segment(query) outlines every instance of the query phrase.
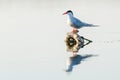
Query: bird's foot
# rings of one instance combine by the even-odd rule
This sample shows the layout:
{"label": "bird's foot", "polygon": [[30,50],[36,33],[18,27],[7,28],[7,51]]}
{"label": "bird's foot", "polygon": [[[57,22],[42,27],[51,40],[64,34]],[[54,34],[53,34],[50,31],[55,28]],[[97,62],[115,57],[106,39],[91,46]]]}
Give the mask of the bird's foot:
{"label": "bird's foot", "polygon": [[79,31],[80,30],[74,29],[73,28],[72,33],[78,33]]}

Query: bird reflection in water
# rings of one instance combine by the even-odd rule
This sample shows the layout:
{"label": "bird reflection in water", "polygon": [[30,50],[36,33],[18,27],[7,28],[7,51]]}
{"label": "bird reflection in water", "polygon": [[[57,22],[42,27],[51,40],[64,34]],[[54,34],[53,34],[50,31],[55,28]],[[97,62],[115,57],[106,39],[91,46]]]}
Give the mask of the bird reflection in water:
{"label": "bird reflection in water", "polygon": [[66,64],[67,67],[65,71],[67,72],[71,72],[72,71],[74,66],[82,63],[80,62],[86,59],[97,55],[93,55],[89,54],[90,55],[79,55],[73,56],[68,58]]}

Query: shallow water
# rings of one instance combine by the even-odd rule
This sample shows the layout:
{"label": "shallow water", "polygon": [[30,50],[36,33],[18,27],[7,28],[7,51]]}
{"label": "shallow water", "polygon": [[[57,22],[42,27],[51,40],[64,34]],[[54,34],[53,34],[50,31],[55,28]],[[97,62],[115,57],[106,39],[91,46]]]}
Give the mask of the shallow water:
{"label": "shallow water", "polygon": [[[120,52],[120,30],[119,26],[120,26],[119,22],[120,20],[119,16],[120,12],[119,8],[120,1],[115,0],[113,1],[104,0],[98,1],[92,0],[90,1],[86,0],[82,1],[78,0],[77,1],[63,0],[58,1],[56,0],[49,1],[45,0],[9,0],[0,1],[0,58],[0,80],[62,80],[86,80],[90,79],[95,80],[119,80],[120,78],[119,73],[120,75],[120,58],[119,60]],[[67,61],[72,55],[72,53],[66,52],[66,46],[64,41],[67,33],[72,29],[66,24],[66,16],[63,16],[62,13],[69,9],[74,10],[74,15],[82,20],[86,22],[100,25],[100,27],[92,28],[82,28],[79,33],[81,35],[88,38],[94,42],[88,45],[79,51],[78,55],[82,56],[89,55],[98,55],[98,56],[85,59],[78,64],[73,66],[72,72],[66,72]],[[81,56],[78,60],[80,61]]]}

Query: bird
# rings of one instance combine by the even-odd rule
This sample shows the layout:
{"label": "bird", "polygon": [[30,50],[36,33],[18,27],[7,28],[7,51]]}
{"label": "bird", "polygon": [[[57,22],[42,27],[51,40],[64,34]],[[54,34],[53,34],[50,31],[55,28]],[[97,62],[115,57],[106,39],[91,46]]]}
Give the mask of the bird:
{"label": "bird", "polygon": [[79,32],[79,30],[77,30],[83,27],[97,27],[99,25],[95,25],[87,23],[86,23],[75,17],[74,16],[72,11],[70,10],[67,11],[63,13],[63,15],[67,14],[68,16],[67,22],[69,26],[70,25],[73,29],[72,32],[74,33]]}

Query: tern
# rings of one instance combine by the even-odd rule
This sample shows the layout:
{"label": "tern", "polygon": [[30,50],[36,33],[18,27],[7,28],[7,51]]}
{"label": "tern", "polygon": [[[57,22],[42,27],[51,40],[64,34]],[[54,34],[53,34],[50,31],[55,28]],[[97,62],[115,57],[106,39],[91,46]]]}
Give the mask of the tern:
{"label": "tern", "polygon": [[64,13],[63,14],[63,15],[67,14],[68,16],[67,22],[69,26],[70,24],[71,28],[72,26],[73,28],[72,32],[76,32],[75,33],[80,31],[77,30],[83,27],[95,27],[99,25],[96,25],[90,24],[83,22],[77,18],[75,17],[74,16],[72,11],[70,10],[69,10]]}

